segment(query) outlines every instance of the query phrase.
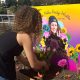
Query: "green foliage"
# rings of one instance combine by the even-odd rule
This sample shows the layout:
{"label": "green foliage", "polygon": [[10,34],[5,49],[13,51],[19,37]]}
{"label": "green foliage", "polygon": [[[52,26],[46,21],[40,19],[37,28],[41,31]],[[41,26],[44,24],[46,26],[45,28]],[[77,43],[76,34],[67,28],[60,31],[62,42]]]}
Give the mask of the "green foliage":
{"label": "green foliage", "polygon": [[6,0],[6,6],[8,7],[12,6],[16,6],[17,3],[16,0]]}
{"label": "green foliage", "polygon": [[30,6],[31,5],[31,1],[29,0],[19,0],[18,3],[18,5],[26,5]]}
{"label": "green foliage", "polygon": [[80,3],[80,0],[65,0],[66,3]]}
{"label": "green foliage", "polygon": [[7,12],[6,8],[2,7],[0,7],[0,14],[7,14]]}
{"label": "green foliage", "polygon": [[12,13],[15,13],[17,9],[17,7],[16,6],[12,6],[8,8]]}
{"label": "green foliage", "polygon": [[68,38],[68,44],[70,42],[71,38],[70,34],[66,33],[68,34],[66,34]]}

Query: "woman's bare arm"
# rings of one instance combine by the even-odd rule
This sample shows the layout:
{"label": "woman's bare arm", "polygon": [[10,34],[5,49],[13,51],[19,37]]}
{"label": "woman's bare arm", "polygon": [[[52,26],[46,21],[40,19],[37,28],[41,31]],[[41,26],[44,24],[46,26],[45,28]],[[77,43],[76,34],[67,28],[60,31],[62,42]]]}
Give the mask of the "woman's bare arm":
{"label": "woman's bare arm", "polygon": [[29,62],[31,67],[35,69],[40,69],[43,65],[44,67],[48,65],[43,61],[39,61],[36,56],[33,52],[32,42],[31,38],[28,34],[24,33],[22,34],[17,34],[17,40],[19,44],[23,46],[26,56]]}

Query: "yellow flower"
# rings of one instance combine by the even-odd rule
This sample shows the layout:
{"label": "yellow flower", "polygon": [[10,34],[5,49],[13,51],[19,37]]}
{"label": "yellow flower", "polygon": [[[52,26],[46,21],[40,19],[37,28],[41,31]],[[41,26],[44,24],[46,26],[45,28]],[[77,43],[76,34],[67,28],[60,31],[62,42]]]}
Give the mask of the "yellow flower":
{"label": "yellow flower", "polygon": [[68,50],[68,53],[67,54],[69,57],[73,55],[75,50],[74,47],[70,47]]}
{"label": "yellow flower", "polygon": [[75,48],[76,51],[79,52],[80,52],[80,44],[77,44]]}
{"label": "yellow flower", "polygon": [[61,27],[61,32],[66,34],[67,32],[67,30],[64,26],[62,29]]}
{"label": "yellow flower", "polygon": [[68,48],[68,43],[66,41],[65,50]]}
{"label": "yellow flower", "polygon": [[45,39],[43,37],[40,42],[40,44],[43,46],[41,47],[45,47]]}

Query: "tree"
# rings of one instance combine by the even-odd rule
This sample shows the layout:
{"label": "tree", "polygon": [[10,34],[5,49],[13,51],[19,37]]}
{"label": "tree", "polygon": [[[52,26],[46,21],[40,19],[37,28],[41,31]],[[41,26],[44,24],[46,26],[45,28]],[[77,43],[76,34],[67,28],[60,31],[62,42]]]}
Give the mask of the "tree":
{"label": "tree", "polygon": [[0,7],[0,14],[7,14],[7,12],[6,8],[2,7]]}
{"label": "tree", "polygon": [[65,0],[32,0],[33,5],[38,5],[36,6],[41,5],[49,5],[60,4],[65,2]]}
{"label": "tree", "polygon": [[29,0],[18,0],[18,5],[26,5],[31,6],[31,1]]}
{"label": "tree", "polygon": [[8,7],[17,5],[16,4],[16,0],[6,0],[6,6]]}
{"label": "tree", "polygon": [[68,4],[75,3],[80,3],[80,0],[66,0],[66,3],[70,3]]}

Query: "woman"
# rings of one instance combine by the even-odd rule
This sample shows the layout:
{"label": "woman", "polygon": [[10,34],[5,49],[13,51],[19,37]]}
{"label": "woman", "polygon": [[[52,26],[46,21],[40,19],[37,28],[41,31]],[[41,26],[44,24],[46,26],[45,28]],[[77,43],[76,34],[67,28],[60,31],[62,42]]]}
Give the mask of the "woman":
{"label": "woman", "polygon": [[[46,62],[44,61],[39,61],[35,55],[33,49],[33,45],[31,45],[35,42],[32,42],[36,40],[39,41],[40,29],[41,31],[42,23],[41,15],[38,11],[38,10],[35,9],[27,6],[24,6],[16,12],[15,17],[14,26],[12,27],[12,31],[9,31],[3,34],[0,38],[0,80],[16,80],[16,74],[15,67],[14,56],[15,56],[22,62],[24,62],[22,63],[26,65],[27,63],[27,62],[26,58],[27,58],[30,64],[31,68],[36,69],[42,69],[40,68],[45,67],[47,69],[48,67]],[[24,50],[26,55],[26,57],[25,59],[21,54],[22,50]]]}
{"label": "woman", "polygon": [[55,16],[51,16],[50,15],[49,20],[50,32],[57,35],[58,37],[60,34],[60,32],[61,30],[59,26],[58,21]]}

